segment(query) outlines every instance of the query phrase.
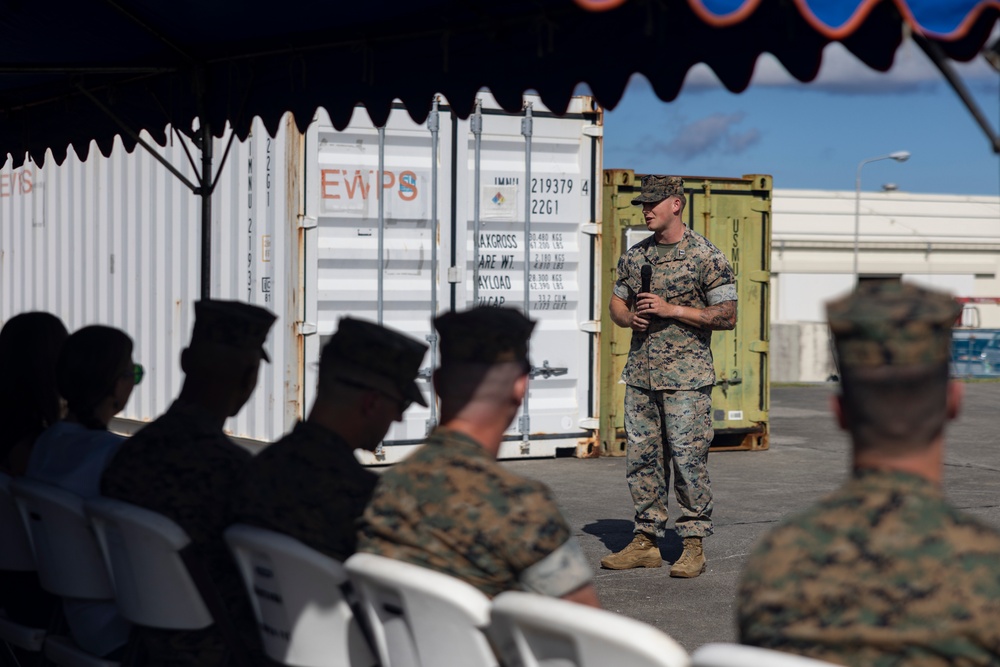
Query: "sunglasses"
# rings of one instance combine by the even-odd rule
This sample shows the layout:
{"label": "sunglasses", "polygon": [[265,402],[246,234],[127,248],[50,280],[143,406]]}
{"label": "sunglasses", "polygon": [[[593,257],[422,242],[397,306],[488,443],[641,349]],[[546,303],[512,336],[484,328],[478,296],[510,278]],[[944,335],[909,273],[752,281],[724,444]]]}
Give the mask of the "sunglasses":
{"label": "sunglasses", "polygon": [[123,372],[122,377],[127,377],[132,379],[134,384],[136,385],[140,384],[145,374],[145,369],[141,364],[135,363],[130,371]]}

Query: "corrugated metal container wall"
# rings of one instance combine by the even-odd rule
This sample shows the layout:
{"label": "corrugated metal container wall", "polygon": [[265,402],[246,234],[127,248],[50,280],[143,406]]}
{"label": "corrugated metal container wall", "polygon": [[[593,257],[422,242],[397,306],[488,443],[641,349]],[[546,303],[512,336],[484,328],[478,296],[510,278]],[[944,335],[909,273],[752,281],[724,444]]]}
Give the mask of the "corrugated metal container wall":
{"label": "corrugated metal container wall", "polygon": [[[5,181],[18,184],[16,195],[0,198],[0,316],[4,320],[26,310],[47,310],[59,316],[71,330],[98,322],[125,330],[135,341],[135,358],[147,367],[147,376],[133,394],[121,417],[146,422],[165,410],[182,385],[179,354],[188,341],[193,323],[193,305],[200,292],[200,203],[185,186],[143,150],[128,153],[117,143],[108,159],[94,151],[85,163],[72,154],[61,166],[49,161],[43,169],[31,164],[13,171],[8,164],[0,173]],[[262,368],[256,393],[238,417],[227,422],[227,432],[263,440],[275,438],[289,426],[295,401],[289,398],[289,379],[299,376],[287,288],[266,293],[262,287],[263,276],[287,276],[289,265],[288,209],[285,202],[284,138],[267,139],[262,125],[246,143],[234,142],[213,198],[213,297],[253,302],[271,309],[280,316],[266,346],[273,362]],[[195,177],[178,139],[160,151],[190,179]],[[222,155],[226,141],[215,141],[216,155]],[[271,172],[257,166],[266,165],[271,155]]]}
{"label": "corrugated metal container wall", "polygon": [[[360,110],[345,131],[337,133],[323,116],[307,132],[307,211],[317,222],[318,233],[306,235],[308,265],[317,275],[307,279],[307,319],[320,334],[306,342],[306,395],[311,397],[314,381],[311,370],[322,343],[343,315],[378,320],[379,192],[383,198],[383,323],[423,340],[429,339],[433,314],[472,306],[478,285],[478,303],[524,308],[525,204],[531,206],[530,316],[539,321],[532,339],[532,360],[536,367],[529,390],[530,444],[522,445],[519,419],[514,421],[499,456],[552,456],[558,447],[585,448],[596,423],[592,268],[595,257],[590,234],[596,208],[595,176],[599,158],[600,113],[587,98],[575,98],[566,116],[554,117],[533,96],[532,171],[530,183],[525,173],[526,142],[522,132],[522,116],[504,113],[488,95],[483,96],[480,180],[475,182],[475,138],[469,121],[456,118],[442,105],[438,152],[435,156],[428,126],[414,124],[403,109],[393,112],[386,126],[384,150],[385,173],[381,190],[375,184],[378,167],[378,131]],[[374,460],[397,461],[423,438],[434,415],[416,405],[387,433],[386,446]],[[437,234],[432,232],[432,166],[438,163]],[[481,232],[475,237],[474,197],[479,187]],[[429,396],[432,355],[427,355],[422,386]],[[437,267],[432,263],[433,239],[438,238]],[[437,284],[437,303],[432,303],[432,285]]]}
{"label": "corrugated metal container wall", "polygon": [[[336,132],[322,113],[303,136],[287,121],[274,139],[258,125],[246,142],[233,142],[213,197],[212,296],[264,305],[280,316],[266,345],[273,362],[262,367],[258,388],[243,411],[225,426],[234,435],[267,442],[286,432],[311,403],[321,345],[345,314],[377,321],[379,275],[383,280],[383,322],[421,339],[429,338],[432,314],[472,305],[477,284],[479,302],[524,307],[525,205],[531,208],[529,311],[538,322],[531,347],[535,370],[529,391],[530,443],[522,445],[519,420],[513,424],[500,456],[552,456],[560,446],[590,452],[597,405],[593,270],[600,258],[595,248],[601,113],[589,98],[575,98],[567,116],[555,117],[533,97],[532,177],[526,178],[522,116],[506,114],[484,94],[481,177],[474,181],[474,138],[469,121],[456,118],[442,105],[438,152],[434,155],[427,126],[414,124],[403,109],[393,113],[386,129],[384,187],[371,187],[378,170],[378,132],[361,109],[345,132]],[[107,159],[94,152],[85,164],[71,157],[65,164],[2,171],[0,207],[0,318],[34,308],[55,312],[73,329],[94,322],[125,329],[136,341],[136,358],[148,367],[149,377],[135,392],[122,417],[146,422],[164,411],[181,388],[179,356],[190,335],[200,276],[200,206],[186,187],[143,150],[128,155],[119,145]],[[387,436],[385,463],[397,460],[424,437],[433,417],[428,409],[411,408]],[[176,139],[160,152],[193,181],[187,156]],[[384,261],[378,270],[378,202],[384,196]],[[432,168],[438,166],[437,234],[432,233]],[[478,187],[481,197],[481,231],[476,239],[473,200]],[[432,356],[427,356],[422,384],[429,395]],[[213,143],[218,163],[227,148],[224,140]]]}

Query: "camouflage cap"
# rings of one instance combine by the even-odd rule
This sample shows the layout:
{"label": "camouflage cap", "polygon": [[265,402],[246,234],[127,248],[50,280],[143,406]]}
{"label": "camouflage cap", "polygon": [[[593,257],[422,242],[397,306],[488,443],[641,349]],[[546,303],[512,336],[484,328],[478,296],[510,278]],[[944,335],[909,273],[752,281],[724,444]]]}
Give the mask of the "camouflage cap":
{"label": "camouflage cap", "polygon": [[528,365],[528,342],[535,324],[518,311],[512,308],[480,306],[464,312],[450,312],[436,318],[433,323],[440,334],[442,363],[469,362],[491,364],[517,361]]}
{"label": "camouflage cap", "polygon": [[320,374],[379,391],[393,398],[417,403],[426,407],[427,403],[415,380],[428,346],[406,335],[371,322],[346,317],[339,320],[338,329],[326,344],[322,352],[320,368]]}
{"label": "camouflage cap", "polygon": [[869,283],[863,283],[851,294],[826,306],[830,328],[835,340],[840,366],[855,367],[907,366],[947,363],[950,358],[951,329],[961,311],[961,306],[950,295],[895,281],[877,281]]}
{"label": "camouflage cap", "polygon": [[677,176],[667,176],[647,175],[642,177],[641,184],[641,193],[631,201],[632,205],[640,205],[644,203],[656,203],[675,195],[685,203],[684,186],[683,178]]}
{"label": "camouflage cap", "polygon": [[240,350],[259,351],[264,361],[271,361],[263,347],[270,329],[277,317],[266,309],[241,302],[216,300],[202,300],[195,303],[195,323],[191,338],[190,348],[206,344],[213,344]]}

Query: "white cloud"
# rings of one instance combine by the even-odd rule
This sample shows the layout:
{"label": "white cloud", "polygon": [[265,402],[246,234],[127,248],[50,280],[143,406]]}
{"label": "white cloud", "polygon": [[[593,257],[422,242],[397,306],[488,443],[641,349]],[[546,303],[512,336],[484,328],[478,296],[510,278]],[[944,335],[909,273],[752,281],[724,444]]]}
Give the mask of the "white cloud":
{"label": "white cloud", "polygon": [[[812,82],[803,84],[790,75],[773,55],[765,54],[758,59],[751,83],[753,87],[787,87],[808,85],[811,89],[843,94],[902,93],[922,90],[944,84],[943,75],[914,42],[906,40],[897,51],[893,67],[885,73],[870,69],[839,43],[833,43],[826,47],[820,72]],[[987,86],[995,89],[1000,78],[984,59],[978,57],[968,63],[952,63],[962,79],[970,86]],[[708,65],[699,64],[690,70],[684,84],[685,92],[720,89],[721,85]]]}
{"label": "white cloud", "polygon": [[730,114],[716,113],[683,125],[677,129],[673,138],[668,141],[658,141],[650,137],[644,137],[639,146],[646,151],[652,149],[672,156],[683,162],[713,152],[722,152],[728,154],[741,154],[760,140],[761,134],[755,127],[743,132],[738,132],[733,128],[745,119],[745,113],[739,112]]}

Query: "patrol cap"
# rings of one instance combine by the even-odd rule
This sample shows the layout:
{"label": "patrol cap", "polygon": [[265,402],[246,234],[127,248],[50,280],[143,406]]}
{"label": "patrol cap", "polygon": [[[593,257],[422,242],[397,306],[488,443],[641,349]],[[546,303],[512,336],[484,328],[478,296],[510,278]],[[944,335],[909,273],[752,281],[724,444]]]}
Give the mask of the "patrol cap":
{"label": "patrol cap", "polygon": [[433,323],[440,334],[442,363],[466,362],[492,364],[507,362],[519,362],[530,365],[528,358],[528,342],[535,324],[514,308],[480,306],[464,312],[449,312],[436,318]]}
{"label": "patrol cap", "polygon": [[410,337],[375,323],[344,317],[339,321],[338,329],[329,340],[322,351],[320,374],[379,391],[393,398],[417,403],[423,406],[428,405],[415,380],[428,346]]}
{"label": "patrol cap", "polygon": [[667,176],[647,175],[642,177],[640,194],[631,200],[633,205],[640,205],[644,203],[657,203],[671,196],[677,196],[682,202],[686,202],[683,179],[678,176]]}
{"label": "patrol cap", "polygon": [[897,281],[873,281],[860,284],[854,293],[826,305],[830,328],[835,340],[839,362],[842,367],[867,368],[890,366],[898,367],[947,363],[950,359],[951,330],[962,308],[950,294],[925,289]]}
{"label": "patrol cap", "polygon": [[246,351],[259,351],[265,361],[270,361],[263,346],[270,329],[276,319],[275,315],[266,309],[237,301],[209,300],[202,300],[195,303],[195,322],[190,344],[190,348],[205,344],[213,344]]}

